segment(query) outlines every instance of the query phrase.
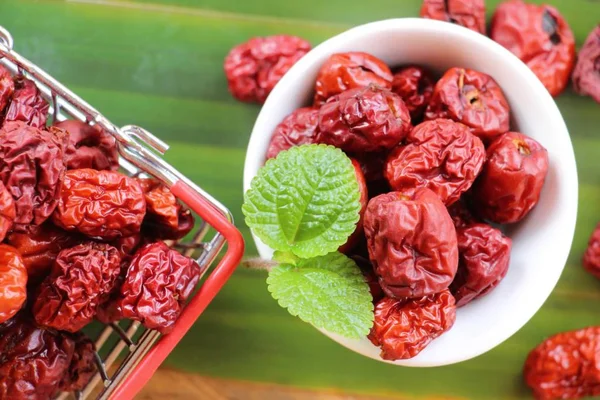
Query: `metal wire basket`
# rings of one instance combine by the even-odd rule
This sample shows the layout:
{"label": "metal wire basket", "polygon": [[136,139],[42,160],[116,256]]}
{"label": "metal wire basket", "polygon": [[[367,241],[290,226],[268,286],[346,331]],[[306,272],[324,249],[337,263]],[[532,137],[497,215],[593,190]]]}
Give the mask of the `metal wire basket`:
{"label": "metal wire basket", "polygon": [[[119,128],[91,106],[37,66],[13,50],[13,38],[7,30],[0,26],[0,63],[16,74],[21,74],[34,81],[50,105],[49,116],[53,122],[68,118],[80,120],[92,125],[98,125],[117,139],[122,170],[132,176],[147,175],[154,177],[170,188],[173,194],[193,210],[201,219],[190,243],[175,242],[171,244],[187,256],[199,253],[197,260],[204,276],[226,243],[227,250],[216,266],[183,310],[171,333],[162,336],[157,331],[144,328],[139,322],[123,321],[106,325],[95,340],[98,372],[83,391],[72,393],[60,393],[60,399],[72,397],[79,399],[95,398],[100,399],[131,399],[137,394],[215,296],[233,272],[243,255],[244,245],[242,236],[234,226],[232,215],[228,209],[162,159],[161,155],[168,149],[168,145],[141,127],[130,125]],[[217,232],[210,240],[205,239],[211,227]],[[126,357],[120,357],[126,351]]]}

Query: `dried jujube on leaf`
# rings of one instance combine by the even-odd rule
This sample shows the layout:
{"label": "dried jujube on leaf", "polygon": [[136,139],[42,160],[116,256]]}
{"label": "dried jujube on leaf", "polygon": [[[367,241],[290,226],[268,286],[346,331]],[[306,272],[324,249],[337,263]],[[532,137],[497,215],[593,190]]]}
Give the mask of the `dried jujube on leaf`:
{"label": "dried jujube on leaf", "polygon": [[[27,282],[28,280],[27,271],[21,257],[15,248],[4,244],[0,244],[0,323],[5,322],[17,314],[26,301],[27,295]],[[0,358],[3,350],[0,346]]]}
{"label": "dried jujube on leaf", "polygon": [[586,270],[590,273],[596,277],[600,279],[600,222],[595,228],[590,237],[588,242],[588,246],[584,254],[583,259],[583,265]]}
{"label": "dried jujube on leaf", "polygon": [[565,19],[555,8],[546,4],[529,4],[519,0],[511,0],[500,4],[494,13],[491,24],[490,37],[513,53],[526,64],[536,75],[544,85],[552,96],[556,96],[562,92],[568,84],[570,75],[574,65],[576,56],[574,35]]}
{"label": "dried jujube on leaf", "polygon": [[600,103],[600,23],[591,31],[586,40],[577,57],[577,61],[573,73],[572,78],[574,87],[577,92],[582,95],[586,95],[592,97],[596,102]]}
{"label": "dried jujube on leaf", "polygon": [[406,66],[394,73],[391,90],[402,98],[411,115],[413,122],[418,119],[421,118],[431,98],[435,81],[430,73],[422,67],[416,66]]}
{"label": "dried jujube on leaf", "polygon": [[473,300],[486,294],[499,284],[508,271],[512,243],[511,239],[503,235],[501,231],[489,225],[481,223],[475,223],[457,230],[457,236],[459,255],[459,263],[456,276],[450,287],[451,292],[455,298],[457,307],[464,306]]}
{"label": "dried jujube on leaf", "polygon": [[95,347],[93,342],[82,333],[78,333],[73,336],[75,346],[73,356],[67,371],[59,385],[61,391],[71,392],[84,389],[96,372],[97,370],[95,359]]}
{"label": "dried jujube on leaf", "polygon": [[196,261],[171,249],[162,242],[158,242],[145,245],[136,252],[126,272],[125,280],[116,295],[98,316],[101,321],[105,322],[122,318],[140,321],[147,328],[157,330],[164,334],[169,333],[184,307],[186,301],[199,280],[200,274],[200,269]]}
{"label": "dried jujube on leaf", "polygon": [[548,154],[546,149],[536,141],[526,135],[516,132],[507,132],[491,143],[487,150],[487,160],[481,173],[473,188],[473,203],[474,209],[481,217],[496,223],[512,223],[520,221],[529,213],[538,202],[548,169]]}
{"label": "dried jujube on leaf", "polygon": [[455,300],[448,290],[444,290],[438,293],[419,298],[407,299],[397,299],[385,297],[376,304],[374,324],[368,337],[373,344],[381,348],[381,357],[386,360],[396,360],[413,358],[418,354],[433,340],[451,328],[455,322],[456,314]]}
{"label": "dried jujube on leaf", "polygon": [[532,389],[535,398],[541,400],[564,399],[577,399],[589,396],[600,396],[600,364],[598,360],[600,353],[600,327],[587,327],[587,328],[559,333],[545,340],[530,352],[525,362],[523,374],[526,383]]}
{"label": "dried jujube on leaf", "polygon": [[295,36],[281,35],[275,35],[266,37],[256,37],[233,48],[225,58],[224,69],[228,82],[229,90],[233,96],[242,101],[263,103],[276,84],[293,65],[311,49],[310,43],[303,39]]}
{"label": "dried jujube on leaf", "polygon": [[88,242],[62,251],[58,254],[50,274],[41,284],[33,307],[33,312],[36,321],[39,325],[65,331],[74,332],[78,331],[94,319],[98,306],[107,300],[110,293],[113,289],[120,271],[121,261],[121,255],[117,249],[107,244],[102,243]]}
{"label": "dried jujube on leaf", "polygon": [[470,188],[483,167],[485,160],[486,152],[483,144],[480,139],[471,133],[466,126],[447,119],[436,119],[421,123],[411,130],[406,138],[404,144],[396,148],[389,156],[386,164],[385,175],[392,189],[407,194],[411,194],[417,189],[426,187],[436,193],[445,204],[449,205],[458,200],[462,194]]}
{"label": "dried jujube on leaf", "polygon": [[479,71],[463,68],[450,68],[436,84],[431,99],[425,114],[426,119],[447,118],[468,126],[472,132],[483,140],[488,141],[509,130],[509,105],[501,89],[492,77]]}
{"label": "dried jujube on leaf", "polygon": [[53,222],[61,228],[71,231],[77,231],[90,237],[105,240],[111,240],[121,237],[139,233],[146,210],[146,203],[144,194],[140,185],[136,179],[111,171],[100,171],[89,169],[76,169],[67,171],[64,176],[63,184],[58,197],[58,204],[53,215]]}
{"label": "dried jujube on leaf", "polygon": [[29,318],[20,314],[0,326],[0,347],[1,351],[0,360],[0,399],[21,400],[50,400],[58,389],[61,381],[67,372],[73,356],[75,345],[70,335],[60,332],[38,328]]}
{"label": "dried jujube on leaf", "polygon": [[347,90],[358,88],[374,84],[383,88],[391,88],[391,84],[393,76],[388,66],[383,61],[372,55],[362,52],[348,52],[334,54],[329,57],[320,69],[316,80],[315,89],[315,97],[314,102],[315,106],[319,106],[333,96],[341,93]]}
{"label": "dried jujube on leaf", "polygon": [[34,82],[22,76],[17,76],[14,81],[15,85],[15,89],[10,103],[4,117],[4,122],[15,121],[22,121],[35,128],[41,128],[45,127],[49,105],[42,97],[40,92]]}
{"label": "dried jujube on leaf", "polygon": [[446,208],[435,193],[428,189],[417,189],[410,195],[406,195],[401,192],[392,192],[378,196],[370,200],[364,217],[364,226],[370,258],[382,288],[387,296],[399,298],[410,297],[420,297],[439,292],[448,287],[456,274],[458,263],[458,253],[456,231]]}
{"label": "dried jujube on leaf", "polygon": [[15,88],[14,82],[11,73],[4,66],[0,65],[0,113],[2,113],[12,97],[14,92]]}
{"label": "dried jujube on leaf", "polygon": [[421,17],[449,22],[462,26],[485,35],[486,29],[485,4],[484,0],[424,0],[420,13]]}
{"label": "dried jujube on leaf", "polygon": [[356,160],[352,159],[352,162],[357,180],[360,194],[360,202],[361,206],[360,213],[360,217],[355,230],[348,238],[345,244],[339,247],[338,251],[342,253],[348,253],[358,242],[363,235],[363,220],[368,201],[368,191],[365,179],[360,164]]}
{"label": "dried jujube on leaf", "polygon": [[71,169],[90,168],[100,170],[117,170],[119,166],[118,152],[115,138],[96,125],[92,126],[78,120],[66,120],[54,124],[55,127],[65,130],[69,133],[69,138],[65,156],[67,168]]}
{"label": "dried jujube on leaf", "polygon": [[329,144],[351,153],[377,152],[391,149],[403,140],[412,127],[409,112],[400,96],[386,89],[376,86],[369,86],[348,90],[332,98],[319,109],[319,131],[316,138],[319,143]]}
{"label": "dried jujube on leaf", "polygon": [[284,119],[275,129],[271,138],[267,152],[267,159],[276,157],[279,152],[286,150],[293,146],[297,146],[305,144],[311,144],[316,142],[316,135],[318,127],[318,119],[319,109],[310,107],[304,107],[296,110],[284,118]]}
{"label": "dried jujube on leaf", "polygon": [[20,121],[5,123],[0,131],[0,178],[14,199],[16,208],[15,229],[27,231],[32,225],[40,225],[51,215],[57,204],[57,199],[65,169],[64,156],[64,148],[67,138],[65,132],[58,130],[49,132],[29,126]]}

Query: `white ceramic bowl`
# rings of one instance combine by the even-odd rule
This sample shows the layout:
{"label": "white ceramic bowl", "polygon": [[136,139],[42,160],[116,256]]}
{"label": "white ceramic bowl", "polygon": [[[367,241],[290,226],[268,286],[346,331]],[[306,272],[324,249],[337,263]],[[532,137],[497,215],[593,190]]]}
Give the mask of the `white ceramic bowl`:
{"label": "white ceramic bowl", "polygon": [[[324,61],[333,53],[349,51],[364,51],[379,57],[392,67],[410,63],[426,66],[439,73],[456,66],[472,68],[491,75],[502,88],[511,107],[513,127],[537,140],[548,149],[550,164],[549,173],[538,205],[525,220],[511,228],[508,233],[513,240],[510,266],[507,276],[491,293],[457,310],[456,324],[412,359],[396,361],[397,365],[420,367],[446,365],[473,358],[490,350],[518,331],[539,309],[550,294],[558,280],[566,262],[572,242],[576,219],[578,187],[575,159],[568,131],[556,104],[543,86],[525,64],[502,47],[486,37],[454,24],[424,19],[409,18],[385,20],[355,27],[320,44],[299,61],[278,83],[266,101],[256,121],[247,150],[244,174],[244,191],[249,189],[251,180],[263,164],[270,137],[277,124],[295,109],[310,103],[317,72]],[[329,337],[350,349],[379,361],[379,350],[366,339],[350,340],[322,331]],[[273,251],[254,237],[260,256],[270,258]]]}

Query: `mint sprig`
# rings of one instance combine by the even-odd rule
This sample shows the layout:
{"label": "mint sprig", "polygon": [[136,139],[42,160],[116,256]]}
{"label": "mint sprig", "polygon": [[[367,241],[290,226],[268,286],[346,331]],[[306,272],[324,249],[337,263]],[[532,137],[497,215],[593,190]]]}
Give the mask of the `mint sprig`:
{"label": "mint sprig", "polygon": [[245,193],[242,210],[245,216],[245,221],[255,235],[272,249],[284,252],[290,252],[299,257],[306,258],[324,255],[337,250],[354,230],[359,217],[360,206],[358,185],[350,159],[340,150],[331,146],[321,145],[304,145],[281,152],[275,159],[269,160],[252,181],[250,189]]}
{"label": "mint sprig", "polygon": [[287,308],[290,313],[319,328],[351,338],[359,338],[368,334],[373,322],[373,307],[371,294],[358,267],[353,260],[338,252],[334,252],[324,256],[301,260],[296,265],[284,264],[274,268],[269,274],[267,281],[269,291],[282,307]]}

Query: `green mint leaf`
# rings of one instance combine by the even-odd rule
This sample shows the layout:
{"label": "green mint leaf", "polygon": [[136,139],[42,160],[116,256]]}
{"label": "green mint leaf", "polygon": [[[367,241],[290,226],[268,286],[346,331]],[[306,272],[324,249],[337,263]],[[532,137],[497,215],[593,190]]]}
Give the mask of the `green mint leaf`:
{"label": "green mint leaf", "polygon": [[299,258],[292,253],[291,252],[287,252],[275,251],[272,258],[273,260],[278,262],[282,264],[289,264],[296,265],[299,259]]}
{"label": "green mint leaf", "polygon": [[244,194],[244,203],[242,207],[246,223],[255,235],[272,249],[284,252],[291,252],[302,259],[324,255],[338,249],[354,230],[359,218],[360,205],[359,200],[360,195],[354,169],[350,160],[342,151],[331,146],[321,145],[302,145],[279,153],[275,159],[269,160],[252,181],[250,189]]}
{"label": "green mint leaf", "polygon": [[267,281],[269,291],[282,307],[287,308],[290,313],[319,328],[351,338],[360,338],[366,336],[369,332],[373,322],[373,311],[372,296],[360,270],[353,260],[338,252],[334,252],[327,255],[310,259],[302,259],[295,265],[284,264],[271,269]]}

